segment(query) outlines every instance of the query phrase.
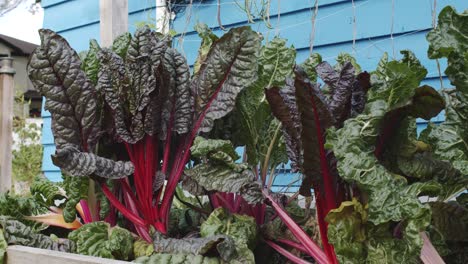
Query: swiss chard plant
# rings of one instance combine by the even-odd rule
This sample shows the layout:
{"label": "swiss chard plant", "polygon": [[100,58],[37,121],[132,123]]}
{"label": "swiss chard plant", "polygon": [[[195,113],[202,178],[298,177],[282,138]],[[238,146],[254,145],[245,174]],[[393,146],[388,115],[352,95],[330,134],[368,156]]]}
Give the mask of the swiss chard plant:
{"label": "swiss chard plant", "polygon": [[[406,51],[401,61],[388,61],[386,57],[382,59],[376,71],[372,73],[372,87],[369,92],[366,106],[362,114],[345,122],[341,129],[330,129],[327,134],[327,147],[333,151],[338,160],[338,172],[344,180],[357,186],[359,191],[353,194],[353,199],[342,203],[339,208],[331,211],[326,218],[329,224],[328,237],[333,246],[340,262],[392,263],[417,262],[420,254],[424,255],[427,250],[420,250],[427,241],[419,233],[431,230],[430,234],[445,237],[450,234],[451,226],[462,230],[466,228],[466,208],[462,205],[444,204],[444,200],[466,189],[467,185],[466,156],[467,152],[466,139],[466,100],[467,88],[466,61],[467,13],[457,14],[452,7],[445,7],[440,14],[438,27],[426,35],[430,43],[428,54],[430,58],[448,57],[448,66],[445,72],[455,88],[442,90],[443,96],[429,86],[419,85],[428,72],[411,53]],[[418,136],[416,132],[415,118],[422,118],[428,120],[445,108],[446,120],[442,125],[431,125]],[[438,197],[438,202],[422,203],[420,196]],[[458,211],[459,220],[450,224],[448,213]],[[455,244],[467,239],[462,236],[454,236]]]}
{"label": "swiss chard plant", "polygon": [[[40,30],[42,44],[34,51],[28,66],[29,75],[36,88],[47,98],[46,108],[52,115],[52,128],[57,149],[52,161],[66,174],[76,178],[71,181],[78,186],[87,186],[89,177],[100,188],[112,205],[133,224],[140,235],[149,241],[148,231],[150,226],[163,233],[167,232],[169,212],[177,185],[190,158],[190,147],[198,133],[211,131],[215,120],[228,114],[234,107],[236,97],[243,88],[248,86],[257,79],[257,61],[260,45],[260,36],[247,27],[240,27],[232,30],[213,43],[197,73],[191,77],[185,58],[174,49],[170,48],[168,39],[146,28],[139,29],[134,36],[126,35],[117,39],[118,43],[111,49],[92,46],[82,64],[77,54],[62,37],[49,30]],[[91,207],[97,208],[99,204],[95,200],[93,205],[84,203],[84,210],[90,220],[97,220]],[[105,179],[114,181],[111,189]]]}

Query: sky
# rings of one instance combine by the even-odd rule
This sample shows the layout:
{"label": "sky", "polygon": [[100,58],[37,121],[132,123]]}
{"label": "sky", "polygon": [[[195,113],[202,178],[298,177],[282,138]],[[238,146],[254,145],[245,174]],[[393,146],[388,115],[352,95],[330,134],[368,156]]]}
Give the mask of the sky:
{"label": "sky", "polygon": [[43,22],[43,11],[41,7],[39,10],[33,14],[29,10],[30,5],[36,1],[34,0],[27,0],[16,8],[3,16],[0,17],[0,34],[3,34],[9,36],[32,43],[39,44],[40,42],[38,31],[42,26]]}

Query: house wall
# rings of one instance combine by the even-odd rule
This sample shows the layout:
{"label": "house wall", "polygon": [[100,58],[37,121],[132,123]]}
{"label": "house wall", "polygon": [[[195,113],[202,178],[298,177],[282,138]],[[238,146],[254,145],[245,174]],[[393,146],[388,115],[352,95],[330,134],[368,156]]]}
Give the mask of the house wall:
{"label": "house wall", "polygon": [[[432,14],[433,0],[354,0],[355,8],[350,0],[320,0],[318,8],[318,14],[315,22],[316,26],[313,52],[319,52],[324,59],[333,63],[336,56],[341,52],[347,52],[354,55],[364,70],[373,70],[384,52],[397,59],[401,57],[399,51],[403,49],[411,49],[430,72],[424,83],[440,89],[439,75],[435,61],[429,60],[426,55],[428,46],[425,36],[432,26]],[[297,61],[302,63],[310,54],[310,37],[312,30],[312,16],[314,0],[271,0],[270,13],[270,22],[273,28],[268,28],[262,19],[255,18],[255,23],[251,24],[252,28],[262,33],[266,41],[277,36],[284,38],[297,49]],[[42,4],[45,10],[44,27],[53,29],[63,35],[78,52],[87,49],[87,40],[91,38],[99,39],[99,16],[97,0],[66,1],[62,0],[43,0]],[[194,63],[200,41],[193,27],[198,21],[206,23],[220,36],[223,32],[217,23],[217,1],[207,0],[200,4],[197,0],[194,0],[192,7],[186,6],[185,10],[176,15],[172,28],[179,34],[174,37],[174,44],[187,58],[190,65]],[[226,29],[247,24],[246,13],[241,10],[236,3],[244,2],[241,0],[221,0],[221,20]],[[50,131],[50,114],[43,110],[44,123],[43,140],[45,148],[43,166],[44,171],[51,180],[59,180],[59,169],[51,164],[50,155],[54,152],[53,140]],[[129,0],[129,30],[134,31],[137,21],[154,19],[154,1],[139,1]],[[438,0],[437,5],[437,14],[445,5],[452,5],[460,12],[468,7],[465,0]],[[289,173],[287,177],[279,177],[275,183],[279,188],[288,184],[295,175]],[[449,81],[443,75],[443,87],[450,87]],[[424,120],[418,120],[418,128],[422,129],[425,125]],[[432,120],[440,123],[444,118],[442,114]],[[445,68],[446,64],[442,59],[440,67]],[[260,0],[250,1],[259,3]]]}

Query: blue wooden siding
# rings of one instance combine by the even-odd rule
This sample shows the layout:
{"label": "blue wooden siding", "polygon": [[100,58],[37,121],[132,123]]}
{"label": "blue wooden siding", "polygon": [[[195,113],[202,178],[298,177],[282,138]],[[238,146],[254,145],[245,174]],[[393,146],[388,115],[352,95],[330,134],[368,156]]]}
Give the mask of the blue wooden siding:
{"label": "blue wooden siding", "polygon": [[[403,49],[411,49],[428,70],[428,76],[422,83],[441,88],[435,61],[429,60],[426,54],[428,46],[425,36],[432,26],[432,0],[394,0],[394,11],[392,15],[392,0],[355,0],[356,36],[354,48],[353,45],[353,13],[352,0],[321,0],[319,4],[313,52],[319,52],[324,59],[332,63],[339,52],[347,52],[354,55],[363,69],[373,69],[385,51],[392,57],[394,53],[397,59],[401,57],[399,51]],[[97,0],[42,0],[45,12],[44,27],[56,30],[64,36],[77,51],[85,50],[88,46],[88,39],[93,38],[99,39],[99,13]],[[310,44],[310,34],[312,30],[311,18],[314,0],[287,0],[280,1],[272,0],[270,10],[270,22],[273,28],[269,29],[261,19],[256,18],[252,28],[262,33],[266,41],[278,35],[289,40],[287,41],[297,49],[297,61],[302,62],[309,56]],[[200,41],[193,27],[197,22],[207,23],[219,36],[223,33],[218,24],[216,15],[217,11],[216,1],[212,0],[201,3],[195,3],[176,16],[172,28],[178,33],[174,39],[174,45],[186,56],[190,66],[194,63]],[[50,179],[58,180],[60,176],[58,169],[51,163],[50,156],[54,149],[50,128],[50,114],[43,111],[44,123],[43,138],[44,150],[43,170]],[[154,19],[155,0],[129,0],[129,19],[130,31],[134,31],[136,21],[148,21],[149,16]],[[221,0],[221,16],[223,25],[227,29],[247,24],[246,15],[233,0]],[[438,13],[445,5],[452,5],[460,12],[468,7],[466,0],[442,0],[437,3]],[[287,177],[278,177],[275,183],[277,190],[284,188],[299,175],[289,173]],[[418,130],[426,126],[424,120],[418,120]],[[445,117],[441,114],[432,120],[439,123]],[[449,81],[443,76],[443,87],[450,87]],[[445,69],[446,62],[441,60],[441,69]]]}

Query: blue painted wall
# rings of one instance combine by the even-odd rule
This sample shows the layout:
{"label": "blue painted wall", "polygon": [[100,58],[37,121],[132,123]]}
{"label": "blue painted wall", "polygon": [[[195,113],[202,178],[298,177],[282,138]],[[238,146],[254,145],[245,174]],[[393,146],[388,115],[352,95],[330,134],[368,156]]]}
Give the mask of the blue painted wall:
{"label": "blue painted wall", "polygon": [[[423,82],[436,88],[440,87],[437,67],[435,61],[429,60],[426,54],[428,46],[425,36],[432,26],[432,0],[394,0],[394,10],[392,15],[392,0],[355,0],[356,40],[353,48],[353,13],[352,0],[321,0],[319,3],[313,52],[319,52],[324,59],[332,63],[339,52],[347,52],[354,55],[363,69],[374,69],[383,52],[400,59],[399,51],[403,49],[411,49],[430,72]],[[88,46],[88,39],[93,38],[99,39],[99,21],[98,0],[42,0],[45,11],[44,27],[54,29],[64,36],[77,51],[85,50]],[[313,0],[272,0],[270,10],[270,22],[273,28],[268,28],[262,19],[256,19],[251,28],[262,33],[267,41],[277,35],[288,40],[297,50],[297,61],[302,63],[310,54],[310,38],[312,27]],[[195,3],[176,16],[172,27],[178,34],[174,39],[174,44],[187,58],[190,65],[194,63],[200,41],[193,27],[197,22],[207,23],[219,36],[224,32],[218,27],[216,1],[212,0],[201,4]],[[43,170],[51,180],[60,180],[59,169],[51,164],[50,155],[54,150],[53,141],[50,130],[50,114],[43,111],[44,122],[43,139],[44,149]],[[154,19],[155,0],[129,0],[129,19],[130,31],[134,31],[136,22]],[[221,0],[221,16],[223,25],[227,29],[247,24],[246,15],[233,0]],[[460,12],[468,7],[466,0],[438,0],[437,5],[437,13],[446,5],[452,5]],[[280,188],[287,185],[297,176],[291,174],[290,177],[279,177],[275,184]],[[436,122],[444,121],[442,114],[432,120]],[[449,82],[445,76],[443,82],[444,87],[451,87]],[[425,124],[423,120],[417,120],[420,130]],[[445,61],[441,61],[442,72],[445,67]]]}

